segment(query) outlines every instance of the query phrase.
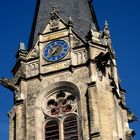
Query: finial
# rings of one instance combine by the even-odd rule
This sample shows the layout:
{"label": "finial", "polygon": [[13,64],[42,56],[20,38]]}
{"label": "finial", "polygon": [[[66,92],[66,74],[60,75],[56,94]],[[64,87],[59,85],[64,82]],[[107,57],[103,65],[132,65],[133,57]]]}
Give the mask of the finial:
{"label": "finial", "polygon": [[51,19],[53,20],[58,18],[57,15],[59,11],[58,12],[57,7],[55,3],[53,3],[52,6],[52,10],[50,14],[51,14]]}
{"label": "finial", "polygon": [[25,48],[25,44],[22,42],[20,42],[20,45],[19,50],[27,50]]}
{"label": "finial", "polygon": [[101,38],[103,42],[101,42],[105,45],[108,45],[112,52],[113,54],[112,43],[110,33],[109,25],[107,21],[105,21],[104,26],[103,33],[102,31]]}
{"label": "finial", "polygon": [[69,16],[68,19],[69,21],[73,21],[71,16]]}
{"label": "finial", "polygon": [[105,21],[104,28],[103,33],[104,31],[105,36],[106,35],[109,39],[110,37],[109,25],[107,21]]}
{"label": "finial", "polygon": [[57,7],[55,3],[52,4],[52,9],[51,14],[58,13],[59,11],[58,12]]}
{"label": "finial", "polygon": [[60,17],[59,19],[57,7],[55,3],[53,3],[52,6],[52,10],[50,14],[51,15],[50,20],[51,18],[50,23],[50,28],[51,30],[55,30],[59,28],[59,23]]}
{"label": "finial", "polygon": [[108,25],[108,21],[105,21],[105,25],[104,23],[105,27],[108,27],[109,23]]}
{"label": "finial", "polygon": [[72,27],[73,27],[73,21],[71,16],[69,16],[68,19],[68,25]]}
{"label": "finial", "polygon": [[56,4],[54,2],[52,5],[52,12],[56,12]]}

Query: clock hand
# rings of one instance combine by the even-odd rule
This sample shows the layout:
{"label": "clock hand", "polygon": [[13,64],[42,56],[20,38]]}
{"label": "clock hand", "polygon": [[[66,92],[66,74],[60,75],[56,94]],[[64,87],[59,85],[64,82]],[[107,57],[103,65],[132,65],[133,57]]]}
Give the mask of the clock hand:
{"label": "clock hand", "polygon": [[58,50],[59,46],[57,46],[51,53],[49,56],[50,57]]}

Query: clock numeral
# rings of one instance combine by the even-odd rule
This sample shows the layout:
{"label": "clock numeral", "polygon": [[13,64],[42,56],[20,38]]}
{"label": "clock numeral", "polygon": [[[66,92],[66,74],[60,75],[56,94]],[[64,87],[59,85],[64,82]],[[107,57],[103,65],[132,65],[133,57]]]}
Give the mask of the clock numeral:
{"label": "clock numeral", "polygon": [[59,41],[58,40],[57,45],[61,45],[61,41]]}
{"label": "clock numeral", "polygon": [[51,46],[53,47],[54,46],[56,42],[52,42]]}
{"label": "clock numeral", "polygon": [[61,55],[62,57],[65,56],[65,53],[62,53]]}
{"label": "clock numeral", "polygon": [[47,52],[51,47],[51,46],[50,44],[47,48]]}
{"label": "clock numeral", "polygon": [[64,45],[63,48],[68,48],[67,45]]}
{"label": "clock numeral", "polygon": [[62,51],[67,52],[68,49],[67,48]]}
{"label": "clock numeral", "polygon": [[63,42],[61,42],[61,44],[63,47],[65,43]]}
{"label": "clock numeral", "polygon": [[52,56],[52,60],[55,61],[56,59],[56,57],[54,56]]}

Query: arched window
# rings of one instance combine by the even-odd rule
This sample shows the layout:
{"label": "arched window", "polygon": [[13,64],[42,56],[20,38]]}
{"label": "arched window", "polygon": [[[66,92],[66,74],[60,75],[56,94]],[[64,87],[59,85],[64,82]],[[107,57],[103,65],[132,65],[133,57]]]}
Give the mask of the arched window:
{"label": "arched window", "polygon": [[45,118],[47,123],[45,125],[45,140],[79,140],[79,132],[78,112],[78,98],[76,94],[72,91],[70,91],[66,89],[61,89],[53,93],[47,98],[46,97],[45,108]]}
{"label": "arched window", "polygon": [[45,140],[59,140],[59,128],[58,121],[56,120],[51,120],[47,122],[45,126]]}
{"label": "arched window", "polygon": [[64,140],[78,140],[78,123],[77,116],[73,115],[71,115],[67,117],[64,121]]}

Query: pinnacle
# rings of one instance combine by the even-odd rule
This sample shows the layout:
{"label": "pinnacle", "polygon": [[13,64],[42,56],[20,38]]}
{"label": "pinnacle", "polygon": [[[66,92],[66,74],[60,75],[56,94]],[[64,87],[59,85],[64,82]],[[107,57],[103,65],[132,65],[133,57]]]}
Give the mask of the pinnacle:
{"label": "pinnacle", "polygon": [[19,50],[27,50],[25,48],[25,44],[22,42],[20,42],[20,45]]}

